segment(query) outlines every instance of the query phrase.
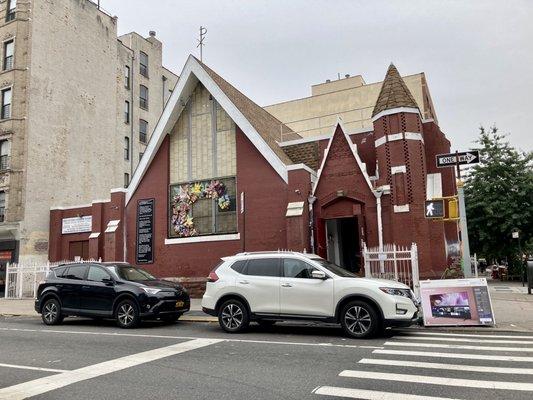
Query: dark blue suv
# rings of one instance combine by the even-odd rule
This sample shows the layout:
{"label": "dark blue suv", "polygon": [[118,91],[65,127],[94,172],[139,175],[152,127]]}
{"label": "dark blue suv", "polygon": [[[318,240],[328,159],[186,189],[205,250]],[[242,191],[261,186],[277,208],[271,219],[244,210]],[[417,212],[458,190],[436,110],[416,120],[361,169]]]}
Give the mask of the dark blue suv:
{"label": "dark blue suv", "polygon": [[61,265],[51,270],[44,282],[40,283],[35,304],[35,310],[42,315],[43,322],[47,325],[60,324],[65,316],[84,316],[96,318],[114,318],[120,328],[135,328],[142,319],[159,319],[169,323],[177,321],[179,317],[190,309],[190,299],[186,290],[180,285],[173,282],[157,279],[145,270],[126,263],[95,263],[73,263]]}

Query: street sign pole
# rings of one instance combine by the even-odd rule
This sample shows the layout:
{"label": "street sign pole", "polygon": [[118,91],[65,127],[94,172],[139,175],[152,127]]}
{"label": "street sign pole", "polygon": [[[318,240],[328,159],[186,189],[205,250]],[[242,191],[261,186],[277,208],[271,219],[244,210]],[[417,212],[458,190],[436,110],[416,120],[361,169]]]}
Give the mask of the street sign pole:
{"label": "street sign pole", "polygon": [[467,224],[466,211],[465,201],[464,194],[464,185],[462,181],[458,178],[457,184],[457,188],[459,205],[460,229],[461,233],[462,251],[462,262],[464,277],[468,278],[472,277],[471,260],[470,255],[469,240]]}

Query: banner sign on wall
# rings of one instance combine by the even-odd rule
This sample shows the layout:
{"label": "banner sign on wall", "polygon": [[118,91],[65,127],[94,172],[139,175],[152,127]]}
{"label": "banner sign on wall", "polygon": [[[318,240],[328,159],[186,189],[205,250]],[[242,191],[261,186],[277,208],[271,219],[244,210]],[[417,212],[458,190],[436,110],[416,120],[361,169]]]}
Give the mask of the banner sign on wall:
{"label": "banner sign on wall", "polygon": [[420,281],[420,293],[424,319],[424,325],[428,326],[495,325],[495,320],[493,314],[491,301],[486,279],[484,278],[476,278],[474,279],[456,279]]}
{"label": "banner sign on wall", "polygon": [[87,232],[92,232],[92,216],[84,216],[80,217],[62,218],[62,234],[82,233]]}
{"label": "banner sign on wall", "polygon": [[154,199],[150,199],[146,200],[142,200],[138,201],[137,216],[137,263],[144,264],[153,262],[153,238],[154,216]]}

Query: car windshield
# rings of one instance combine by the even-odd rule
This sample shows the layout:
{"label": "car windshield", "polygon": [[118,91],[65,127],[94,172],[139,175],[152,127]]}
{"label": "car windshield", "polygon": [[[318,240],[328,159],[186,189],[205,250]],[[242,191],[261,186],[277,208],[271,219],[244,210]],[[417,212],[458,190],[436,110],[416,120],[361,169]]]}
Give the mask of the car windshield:
{"label": "car windshield", "polygon": [[114,268],[118,276],[123,279],[130,281],[145,281],[154,280],[158,279],[146,271],[140,268],[134,266],[128,265],[118,265],[114,267]]}
{"label": "car windshield", "polygon": [[312,260],[316,262],[320,265],[336,275],[342,277],[352,277],[356,278],[359,277],[355,274],[327,260],[320,258],[313,258]]}

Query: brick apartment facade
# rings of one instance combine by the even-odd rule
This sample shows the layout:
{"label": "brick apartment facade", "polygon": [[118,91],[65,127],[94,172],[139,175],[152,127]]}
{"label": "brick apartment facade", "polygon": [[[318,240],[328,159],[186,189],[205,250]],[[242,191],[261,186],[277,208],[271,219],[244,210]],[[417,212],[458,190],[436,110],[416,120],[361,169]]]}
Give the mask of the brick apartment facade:
{"label": "brick apartment facade", "polygon": [[[457,228],[455,223],[432,222],[424,219],[424,201],[428,198],[453,195],[456,190],[452,171],[437,171],[434,165],[435,154],[449,152],[450,144],[434,120],[424,120],[417,104],[396,68],[390,65],[373,109],[372,118],[373,129],[351,133],[338,121],[329,136],[303,137],[258,106],[204,64],[191,56],[188,60],[128,188],[111,191],[111,201],[97,202],[88,207],[51,210],[50,218],[50,236],[49,259],[54,261],[68,258],[69,242],[86,240],[90,257],[106,260],[122,260],[141,265],[159,276],[182,280],[189,286],[200,290],[208,273],[222,257],[239,252],[284,249],[317,253],[353,271],[362,271],[361,251],[363,243],[373,247],[379,244],[418,245],[421,278],[439,277],[458,248]],[[93,223],[76,233],[62,233],[63,222],[91,216]]]}

